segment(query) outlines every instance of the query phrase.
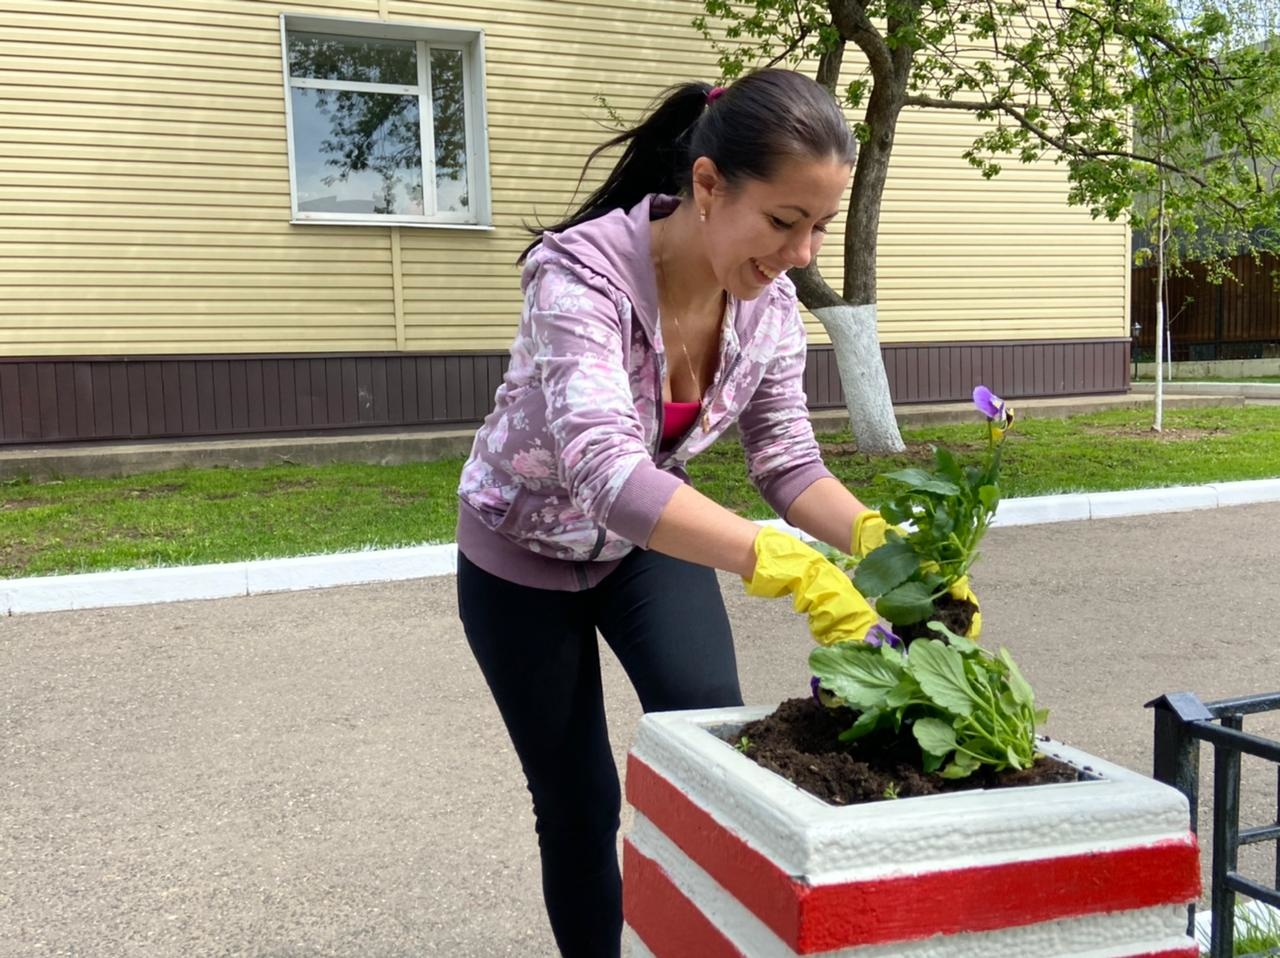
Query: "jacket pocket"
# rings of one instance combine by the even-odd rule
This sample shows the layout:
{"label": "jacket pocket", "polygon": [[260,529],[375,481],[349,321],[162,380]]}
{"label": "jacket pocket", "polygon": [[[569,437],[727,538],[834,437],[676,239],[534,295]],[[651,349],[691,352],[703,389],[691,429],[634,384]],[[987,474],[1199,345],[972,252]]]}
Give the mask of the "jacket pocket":
{"label": "jacket pocket", "polygon": [[492,527],[493,531],[506,534],[519,527],[528,506],[530,493],[526,487],[520,486],[511,502],[508,506],[505,514]]}

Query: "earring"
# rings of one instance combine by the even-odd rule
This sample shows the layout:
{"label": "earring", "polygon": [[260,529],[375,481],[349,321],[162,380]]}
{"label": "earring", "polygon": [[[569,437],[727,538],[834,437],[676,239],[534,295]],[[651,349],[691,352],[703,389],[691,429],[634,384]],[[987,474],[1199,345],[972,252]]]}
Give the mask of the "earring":
{"label": "earring", "polygon": [[704,209],[700,209],[699,214],[700,221],[705,223],[707,221],[708,213],[705,207]]}

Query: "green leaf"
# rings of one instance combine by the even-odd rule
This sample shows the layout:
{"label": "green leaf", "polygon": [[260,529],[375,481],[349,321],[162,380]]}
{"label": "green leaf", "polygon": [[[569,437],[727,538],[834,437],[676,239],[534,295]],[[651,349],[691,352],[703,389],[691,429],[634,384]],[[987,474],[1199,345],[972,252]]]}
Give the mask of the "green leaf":
{"label": "green leaf", "polygon": [[809,656],[810,669],[820,678],[823,687],[833,692],[851,707],[862,710],[880,707],[884,702],[888,693],[898,684],[903,667],[880,655],[877,649],[860,643],[843,643],[835,646],[814,649]]}
{"label": "green leaf", "polygon": [[873,597],[884,595],[910,578],[919,567],[919,559],[906,540],[893,539],[873,550],[857,565],[853,580],[854,587],[864,596]]}
{"label": "green leaf", "polygon": [[1039,709],[1034,712],[1034,723],[1037,727],[1044,724],[1047,720],[1050,713],[1048,709]]}
{"label": "green leaf", "polygon": [[934,453],[937,471],[945,478],[957,484],[963,482],[963,474],[959,463],[951,452],[942,446],[935,447]]}
{"label": "green leaf", "polygon": [[979,488],[978,492],[979,498],[985,508],[989,511],[995,511],[1000,500],[1000,494],[998,488],[993,485],[984,485]]}
{"label": "green leaf", "polygon": [[948,638],[949,644],[958,652],[967,658],[973,656],[981,656],[985,653],[982,647],[972,640],[954,633],[950,633],[950,630],[944,630],[949,633]]}
{"label": "green leaf", "polygon": [[1008,684],[1015,700],[1021,705],[1031,707],[1034,703],[1034,693],[1032,688],[1022,675],[1014,662],[1007,649],[1002,647],[998,656],[1008,669]]}
{"label": "green leaf", "polygon": [[954,728],[943,720],[931,717],[916,719],[913,728],[913,734],[923,751],[929,754],[943,758],[949,753],[955,750],[957,743]]}
{"label": "green leaf", "polygon": [[[891,708],[900,709],[912,704],[928,704],[928,699],[924,695],[918,681],[909,672],[904,669],[898,684],[886,695],[885,704]],[[901,659],[901,654],[893,649],[893,654]]]}
{"label": "green leaf", "polygon": [[909,502],[903,502],[896,500],[891,500],[882,504],[879,509],[882,517],[892,526],[896,526],[914,518],[914,513]]}
{"label": "green leaf", "polygon": [[957,752],[953,761],[946,766],[939,774],[942,778],[951,779],[958,779],[967,777],[979,768],[981,764],[978,759],[965,753]]}
{"label": "green leaf", "polygon": [[982,648],[972,641],[951,631],[945,624],[939,621],[930,621],[927,627],[931,630],[943,635],[951,646],[966,655],[981,652]]}
{"label": "green leaf", "polygon": [[921,685],[923,691],[938,706],[959,715],[968,716],[973,710],[973,692],[965,672],[963,657],[940,641],[931,639],[920,639],[911,645],[908,656],[910,670]]}
{"label": "green leaf", "polygon": [[882,709],[871,708],[862,712],[852,726],[839,734],[839,740],[846,743],[858,740],[875,731],[883,724],[882,720],[886,714]]}
{"label": "green leaf", "polygon": [[947,496],[957,495],[961,492],[959,486],[945,479],[936,477],[928,471],[917,468],[911,468],[884,473],[884,478],[905,484],[914,491],[925,491]]}
{"label": "green leaf", "polygon": [[877,600],[875,607],[878,614],[895,625],[908,625],[923,621],[935,612],[931,591],[921,582],[909,581],[883,595]]}
{"label": "green leaf", "polygon": [[935,538],[939,540],[945,539],[951,536],[956,526],[951,510],[946,502],[938,504],[933,516],[932,531]]}
{"label": "green leaf", "polygon": [[[931,596],[939,596],[949,585],[945,577],[938,572],[934,571],[925,571],[918,577]],[[940,627],[943,623],[937,623]]]}

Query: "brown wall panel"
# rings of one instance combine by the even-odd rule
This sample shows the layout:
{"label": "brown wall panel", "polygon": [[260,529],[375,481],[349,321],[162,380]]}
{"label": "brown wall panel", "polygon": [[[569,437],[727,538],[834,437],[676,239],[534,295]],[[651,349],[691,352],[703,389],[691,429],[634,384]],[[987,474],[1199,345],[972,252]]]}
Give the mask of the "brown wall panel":
{"label": "brown wall panel", "polygon": [[[226,356],[54,359],[0,359],[0,444],[240,435],[321,430],[476,423],[487,414],[506,367],[505,354],[403,354]],[[964,401],[981,382],[1007,398],[1121,392],[1128,390],[1129,340],[1111,339],[1090,341],[1037,341],[998,343],[890,344],[882,349],[891,392],[896,403]],[[811,407],[840,407],[844,402],[833,350],[827,345],[811,348],[804,383]]]}

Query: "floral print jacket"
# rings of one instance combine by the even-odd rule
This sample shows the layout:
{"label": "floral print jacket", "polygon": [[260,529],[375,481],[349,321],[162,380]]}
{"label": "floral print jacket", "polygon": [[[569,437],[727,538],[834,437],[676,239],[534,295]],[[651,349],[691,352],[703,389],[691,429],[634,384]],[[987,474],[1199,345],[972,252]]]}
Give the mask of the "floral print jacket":
{"label": "floral print jacket", "polygon": [[573,590],[594,586],[635,546],[646,546],[664,506],[686,477],[684,465],[738,422],[752,480],[779,516],[809,484],[826,475],[810,423],[802,383],[807,346],[792,283],[782,275],[755,301],[730,300],[722,333],[718,370],[704,397],[703,414],[674,447],[660,452],[666,360],[658,318],[656,282],[650,256],[650,220],[670,214],[678,202],[672,197],[653,195],[626,211],[619,210],[557,234],[548,234],[527,259],[523,275],[524,309],[495,407],[479,430],[461,477],[458,546],[467,559],[492,574],[533,587]]}

